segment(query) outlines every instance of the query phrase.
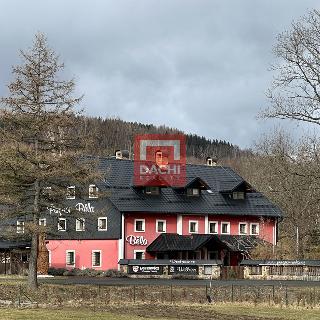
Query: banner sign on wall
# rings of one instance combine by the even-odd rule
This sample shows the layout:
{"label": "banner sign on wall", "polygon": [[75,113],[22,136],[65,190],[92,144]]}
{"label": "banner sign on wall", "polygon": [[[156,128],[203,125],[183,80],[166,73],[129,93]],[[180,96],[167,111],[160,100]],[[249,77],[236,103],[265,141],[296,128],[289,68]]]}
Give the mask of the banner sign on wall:
{"label": "banner sign on wall", "polygon": [[129,265],[128,268],[128,273],[131,274],[148,274],[159,275],[163,274],[163,266],[147,265],[148,266],[138,265]]}
{"label": "banner sign on wall", "polygon": [[168,273],[169,274],[178,274],[193,275],[197,275],[199,274],[199,270],[198,266],[194,265],[172,265],[174,266],[169,266]]}

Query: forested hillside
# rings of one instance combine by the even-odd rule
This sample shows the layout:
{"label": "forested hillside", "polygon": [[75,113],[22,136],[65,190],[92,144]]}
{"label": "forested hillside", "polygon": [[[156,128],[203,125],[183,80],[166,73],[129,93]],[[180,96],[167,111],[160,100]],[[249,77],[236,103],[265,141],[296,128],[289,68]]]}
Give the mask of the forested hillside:
{"label": "forested hillside", "polygon": [[[104,119],[96,117],[81,117],[78,121],[82,124],[77,128],[90,138],[90,142],[87,147],[87,152],[93,155],[98,155],[103,156],[113,155],[116,149],[124,149],[133,152],[133,144],[135,135],[143,133],[183,133],[177,129],[161,126],[148,125],[136,122],[129,122],[114,118],[108,118]],[[206,156],[212,156],[217,158],[221,162],[227,159],[233,159],[249,153],[249,151],[245,151],[234,145],[228,142],[216,139],[212,140],[193,134],[186,134],[188,162],[197,163],[203,163]]]}

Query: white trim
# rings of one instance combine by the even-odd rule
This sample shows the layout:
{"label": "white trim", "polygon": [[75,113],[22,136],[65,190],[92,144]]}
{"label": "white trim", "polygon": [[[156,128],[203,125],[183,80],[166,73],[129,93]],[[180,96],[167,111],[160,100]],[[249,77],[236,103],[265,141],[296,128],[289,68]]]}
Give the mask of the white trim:
{"label": "white trim", "polygon": [[[100,268],[102,265],[102,250],[92,250],[91,253],[91,262],[92,268]],[[94,260],[93,262],[94,253],[97,253],[97,251],[100,255],[100,263],[99,265],[95,265],[93,264]]]}
{"label": "white trim", "polygon": [[[124,246],[125,228],[125,222],[124,215],[122,212],[121,217],[121,236],[119,240],[118,241],[118,261],[124,258]],[[120,266],[118,263],[118,268],[120,271]]]}
{"label": "white trim", "polygon": [[[248,223],[246,222],[239,222],[238,227],[238,234],[241,235],[248,235]],[[241,233],[240,230],[240,224],[246,225],[245,226],[245,233]]]}
{"label": "white trim", "polygon": [[182,235],[182,215],[177,215],[177,234]]}
{"label": "white trim", "polygon": [[[46,226],[46,218],[40,218],[39,221],[38,220],[40,226]],[[41,221],[45,223],[43,224],[41,224]]]}
{"label": "white trim", "polygon": [[[97,224],[97,230],[100,231],[107,231],[108,227],[108,218],[106,217],[99,217],[98,216],[97,221],[98,226]],[[99,220],[103,220],[101,219],[106,220],[106,227],[105,229],[99,228]]]}
{"label": "white trim", "polygon": [[[135,219],[134,222],[134,232],[145,232],[145,219]],[[140,230],[136,230],[136,222],[138,221],[142,221],[143,222],[143,226],[142,224],[143,227],[143,230],[139,231]]]}
{"label": "white trim", "polygon": [[205,234],[208,234],[209,232],[208,225],[209,227],[208,220],[208,215],[205,215],[204,228],[205,226]]}
{"label": "white trim", "polygon": [[[67,223],[66,218],[58,218],[58,231],[66,232],[67,228]],[[60,228],[59,222],[61,221],[64,221],[65,223],[65,229]]]}
{"label": "white trim", "polygon": [[[260,228],[259,223],[250,223],[250,235],[259,235],[260,231]],[[253,225],[257,225],[257,233],[253,234],[252,231],[252,227]]]}
{"label": "white trim", "polygon": [[[161,219],[157,219],[156,222],[156,233],[166,233],[166,220]],[[165,231],[158,231],[158,222],[163,222],[164,230]]]}
{"label": "white trim", "polygon": [[[195,234],[199,232],[199,222],[195,220],[189,220],[189,233],[194,233]],[[191,223],[196,223],[196,231],[192,232],[190,231],[191,227],[190,229]]]}
{"label": "white trim", "polygon": [[67,200],[71,199],[75,199],[75,191],[75,186],[69,186],[68,185],[67,190],[69,189],[73,189],[74,190],[73,194],[74,192],[74,195],[72,196],[70,196],[66,195],[66,199],[69,199]]}
{"label": "white trim", "polygon": [[142,260],[146,259],[145,258],[145,250],[134,250],[134,259],[136,259],[136,253],[143,253],[143,257]]}
{"label": "white trim", "polygon": [[49,267],[51,267],[51,250],[48,250],[48,259]]}
{"label": "white trim", "polygon": [[99,194],[95,195],[91,195],[93,194],[90,195],[90,190],[92,188],[96,188],[97,190],[96,189],[97,193],[100,193],[99,192],[99,188],[94,184],[90,184],[88,190],[88,197],[91,199],[97,199],[98,197],[98,195]]}
{"label": "white trim", "polygon": [[[85,231],[85,218],[76,218],[76,231],[81,232]],[[83,229],[80,229],[78,228],[81,220],[83,221]]]}
{"label": "white trim", "polygon": [[[66,250],[66,259],[65,261],[66,267],[75,267],[76,261],[76,259],[75,250]],[[74,256],[74,264],[70,264],[66,263],[68,262],[68,254],[69,252],[73,252]]]}
{"label": "white trim", "polygon": [[[24,220],[20,220],[18,219],[16,223],[16,233],[17,233],[20,234],[18,233],[23,234],[25,231],[25,222]],[[18,231],[18,228],[22,230]]]}
{"label": "white trim", "polygon": [[[221,221],[221,234],[230,234],[230,222],[223,221],[222,223]],[[227,229],[227,233],[223,233],[223,230],[222,229],[224,224],[227,224],[228,225]]]}
{"label": "white trim", "polygon": [[[218,221],[209,221],[208,224],[208,229],[207,227],[208,234],[218,234],[219,226]],[[211,224],[214,223],[216,224],[216,232],[212,233],[210,231],[210,224]]]}

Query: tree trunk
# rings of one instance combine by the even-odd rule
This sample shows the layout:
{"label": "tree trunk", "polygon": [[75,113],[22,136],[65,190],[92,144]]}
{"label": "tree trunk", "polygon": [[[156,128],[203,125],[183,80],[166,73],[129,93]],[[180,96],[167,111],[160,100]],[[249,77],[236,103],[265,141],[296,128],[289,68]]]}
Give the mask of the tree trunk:
{"label": "tree trunk", "polygon": [[38,246],[38,235],[37,231],[33,231],[32,233],[31,248],[31,252],[29,262],[28,284],[30,288],[37,289],[38,285],[37,274],[37,266]]}
{"label": "tree trunk", "polygon": [[[33,207],[33,225],[31,229],[32,236],[31,243],[31,252],[29,262],[29,268],[28,283],[29,287],[35,289],[38,287],[37,274],[37,262],[38,256],[39,234],[38,229],[39,219],[38,221],[39,215],[39,203],[40,187],[38,178],[35,182],[34,186],[35,190],[35,194]],[[37,152],[37,142],[36,140],[36,154]]]}

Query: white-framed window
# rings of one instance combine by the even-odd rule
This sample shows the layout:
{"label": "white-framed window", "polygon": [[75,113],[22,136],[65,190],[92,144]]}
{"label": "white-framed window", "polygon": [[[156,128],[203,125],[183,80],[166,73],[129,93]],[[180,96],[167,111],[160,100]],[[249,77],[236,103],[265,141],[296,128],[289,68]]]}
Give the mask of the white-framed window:
{"label": "white-framed window", "polygon": [[145,219],[135,219],[134,224],[134,231],[137,232],[145,232]]}
{"label": "white-framed window", "polygon": [[98,220],[98,231],[107,231],[107,217],[99,217]]}
{"label": "white-framed window", "polygon": [[137,259],[141,260],[145,259],[145,251],[143,250],[134,250],[134,259]]}
{"label": "white-framed window", "polygon": [[66,199],[75,199],[75,186],[71,186],[67,187],[67,192]]}
{"label": "white-framed window", "polygon": [[253,235],[259,235],[259,223],[250,223],[250,234]]}
{"label": "white-framed window", "polygon": [[40,218],[39,221],[39,225],[42,226],[46,226],[46,218]]}
{"label": "white-framed window", "polygon": [[92,250],[92,267],[101,267],[102,261],[102,257],[101,250]]}
{"label": "white-framed window", "polygon": [[237,200],[242,199],[246,198],[245,197],[245,193],[243,192],[233,192],[232,194],[232,198]]}
{"label": "white-framed window", "polygon": [[66,231],[66,218],[58,218],[58,231]]}
{"label": "white-framed window", "polygon": [[166,231],[166,220],[156,220],[156,232],[161,233],[165,233]]}
{"label": "white-framed window", "polygon": [[246,235],[248,231],[247,230],[247,223],[244,222],[240,222],[239,225],[239,235]]}
{"label": "white-framed window", "polygon": [[190,196],[199,196],[200,194],[200,189],[198,188],[188,188],[187,191],[187,195]]}
{"label": "white-framed window", "polygon": [[191,221],[190,219],[189,224],[189,233],[198,233],[198,221]]}
{"label": "white-framed window", "polygon": [[230,222],[221,222],[221,234],[230,234]]}
{"label": "white-framed window", "polygon": [[75,267],[75,250],[67,250],[66,253],[66,266],[69,267]]}
{"label": "white-framed window", "polygon": [[83,218],[77,218],[76,221],[76,231],[85,231],[85,219]]}
{"label": "white-framed window", "polygon": [[45,196],[49,196],[51,194],[52,188],[49,186],[45,186],[47,187],[43,187],[42,190],[42,194]]}
{"label": "white-framed window", "polygon": [[216,221],[209,221],[208,226],[208,233],[213,234],[217,234],[218,232],[218,222]]}
{"label": "white-framed window", "polygon": [[212,275],[213,267],[208,265],[206,266],[204,266],[204,274],[207,275]]}
{"label": "white-framed window", "polygon": [[16,233],[24,233],[25,229],[25,221],[19,220],[17,220],[16,231]]}
{"label": "white-framed window", "polygon": [[98,196],[99,190],[97,186],[93,184],[90,184],[89,187],[89,198],[98,198]]}

